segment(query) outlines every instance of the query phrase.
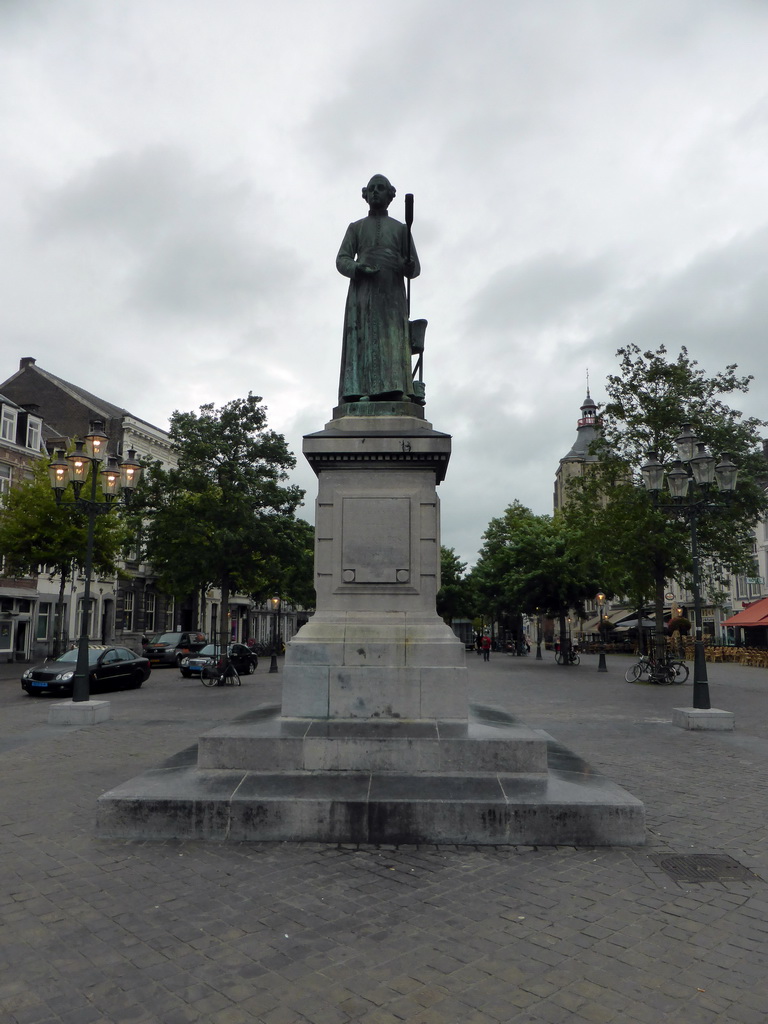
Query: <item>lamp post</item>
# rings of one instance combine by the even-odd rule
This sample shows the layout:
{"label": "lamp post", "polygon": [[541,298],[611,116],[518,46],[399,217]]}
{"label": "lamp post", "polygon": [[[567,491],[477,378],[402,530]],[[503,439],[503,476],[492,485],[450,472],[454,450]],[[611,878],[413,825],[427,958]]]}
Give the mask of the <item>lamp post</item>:
{"label": "lamp post", "polygon": [[[84,589],[77,661],[73,683],[73,702],[81,702],[90,700],[89,683],[90,586],[93,564],[94,532],[97,515],[109,512],[118,505],[118,496],[122,490],[124,504],[128,505],[141,474],[141,468],[136,459],[134,449],[129,450],[127,459],[119,464],[114,456],[107,456],[108,437],[103,433],[103,422],[94,420],[84,441],[75,441],[75,451],[66,457],[63,450],[58,450],[49,465],[49,478],[58,504],[70,482],[74,493],[75,505],[87,513],[87,534]],[[81,492],[90,475],[90,497],[82,497]],[[97,485],[101,476],[102,502],[97,499]]]}
{"label": "lamp post", "polygon": [[537,635],[536,642],[537,646],[536,655],[536,660],[543,660],[541,647],[542,641],[542,624],[540,611],[537,607],[536,611],[537,625]]}
{"label": "lamp post", "polygon": [[270,599],[270,603],[274,614],[273,618],[272,641],[272,649],[269,673],[278,673],[277,656],[277,638],[279,613],[281,600],[279,596],[275,596]]}
{"label": "lamp post", "polygon": [[605,593],[599,592],[596,596],[599,609],[599,630],[600,646],[598,668],[598,672],[607,672],[605,649],[603,611],[605,599]]}
{"label": "lamp post", "polygon": [[[738,472],[728,455],[723,454],[719,463],[707,450],[705,444],[698,441],[689,424],[684,424],[681,433],[675,440],[679,456],[667,473],[656,452],[648,451],[648,461],[640,468],[644,485],[657,503],[664,488],[664,477],[671,496],[671,503],[660,506],[666,511],[687,521],[690,527],[692,575],[695,627],[694,654],[693,708],[706,710],[711,708],[703,636],[697,527],[700,514],[722,505],[711,497],[713,483],[717,482],[718,490],[727,497],[735,490]],[[695,491],[689,498],[689,492],[692,482],[699,494],[698,498]]]}

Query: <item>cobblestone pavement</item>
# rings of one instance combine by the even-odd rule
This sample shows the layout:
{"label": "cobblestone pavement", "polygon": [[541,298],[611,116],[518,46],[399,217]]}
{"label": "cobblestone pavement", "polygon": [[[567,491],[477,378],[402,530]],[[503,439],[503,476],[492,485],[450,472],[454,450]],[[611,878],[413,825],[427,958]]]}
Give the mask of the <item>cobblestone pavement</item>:
{"label": "cobblestone pavement", "polygon": [[[194,743],[200,732],[279,696],[279,677],[260,668],[241,688],[208,689],[169,670],[155,672],[142,690],[110,695],[113,718],[89,728],[47,726],[48,701],[22,696],[15,667],[0,670],[0,1021],[4,1024],[251,1024],[346,1024],[495,1024],[660,1024],[764,1024],[768,1002],[768,857],[766,846],[768,743],[768,674],[758,669],[711,665],[712,703],[737,714],[734,733],[692,733],[671,727],[671,707],[691,704],[691,687],[633,686],[622,681],[627,660],[608,657],[608,673],[598,673],[596,658],[585,658],[578,668],[554,666],[549,652],[543,661],[492,654],[489,664],[468,655],[473,699],[504,707],[531,725],[545,729],[647,804],[648,843],[636,848],[327,847],[320,845],[114,842],[93,838],[97,795]],[[694,855],[730,856],[747,872],[738,880],[674,881],[665,857]]]}

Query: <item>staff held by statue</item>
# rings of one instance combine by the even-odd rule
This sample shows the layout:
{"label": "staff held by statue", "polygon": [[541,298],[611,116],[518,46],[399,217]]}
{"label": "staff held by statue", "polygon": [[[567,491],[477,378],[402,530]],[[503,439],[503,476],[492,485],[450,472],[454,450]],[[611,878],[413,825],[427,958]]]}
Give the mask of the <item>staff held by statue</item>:
{"label": "staff held by statue", "polygon": [[[427,321],[422,319],[410,321],[411,305],[411,279],[407,276],[406,283],[406,303],[409,326],[410,351],[418,357],[413,371],[414,393],[423,401],[425,394],[425,388],[423,382],[423,359],[425,336]],[[414,195],[409,193],[405,195],[405,222],[407,230],[407,262],[410,263],[412,243],[412,227],[414,215]]]}

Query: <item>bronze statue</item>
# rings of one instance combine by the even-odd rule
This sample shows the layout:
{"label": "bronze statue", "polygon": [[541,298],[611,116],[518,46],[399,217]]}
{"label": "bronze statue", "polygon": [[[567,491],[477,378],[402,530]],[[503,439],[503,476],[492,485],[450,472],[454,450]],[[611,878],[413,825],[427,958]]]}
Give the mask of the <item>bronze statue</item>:
{"label": "bronze statue", "polygon": [[368,217],[349,225],[336,260],[337,271],[350,279],[345,314],[339,395],[339,402],[372,401],[417,401],[412,377],[409,320],[404,280],[418,277],[420,265],[406,225],[389,217],[387,209],[397,192],[385,176],[375,174],[361,192],[369,207]]}

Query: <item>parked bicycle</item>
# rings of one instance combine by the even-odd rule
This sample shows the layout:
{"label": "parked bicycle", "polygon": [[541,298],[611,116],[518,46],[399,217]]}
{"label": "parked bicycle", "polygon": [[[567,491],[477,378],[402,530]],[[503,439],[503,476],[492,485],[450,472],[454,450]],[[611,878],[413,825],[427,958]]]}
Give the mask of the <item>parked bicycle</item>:
{"label": "parked bicycle", "polygon": [[569,645],[564,653],[558,648],[556,652],[556,662],[559,666],[565,663],[575,665],[580,665],[580,659],[577,646],[573,645],[574,646]]}
{"label": "parked bicycle", "polygon": [[682,684],[688,679],[689,671],[687,664],[679,659],[664,658],[657,662],[652,655],[643,655],[637,662],[629,667],[625,674],[625,680],[629,682],[642,681],[665,685]]}
{"label": "parked bicycle", "polygon": [[220,686],[229,685],[240,686],[241,682],[240,677],[234,664],[225,652],[218,660],[207,665],[203,669],[201,675],[203,685],[210,686]]}

